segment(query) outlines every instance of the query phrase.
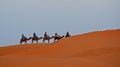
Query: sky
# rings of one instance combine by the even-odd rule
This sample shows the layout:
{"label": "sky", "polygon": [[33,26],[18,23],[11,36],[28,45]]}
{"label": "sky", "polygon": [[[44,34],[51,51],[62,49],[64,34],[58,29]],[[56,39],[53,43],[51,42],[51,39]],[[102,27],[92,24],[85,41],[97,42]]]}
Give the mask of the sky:
{"label": "sky", "polygon": [[56,32],[61,35],[65,35],[67,31],[69,31],[71,35],[83,34],[84,33],[95,31],[105,30],[120,29],[120,0],[0,0],[0,46],[7,46],[17,44],[19,44],[19,41],[22,33],[28,37],[32,36],[33,32],[37,32],[36,33],[39,37],[43,36],[44,32],[49,32],[47,33],[51,36],[55,34]]}

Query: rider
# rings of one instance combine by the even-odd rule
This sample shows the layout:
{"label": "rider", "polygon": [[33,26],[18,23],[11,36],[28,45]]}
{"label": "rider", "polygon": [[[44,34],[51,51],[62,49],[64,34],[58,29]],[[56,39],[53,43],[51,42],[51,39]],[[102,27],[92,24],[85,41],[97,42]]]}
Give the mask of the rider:
{"label": "rider", "polygon": [[55,34],[55,37],[59,37],[61,36],[56,33]]}
{"label": "rider", "polygon": [[45,31],[44,36],[47,36],[47,32],[46,33]]}
{"label": "rider", "polygon": [[68,31],[66,34],[66,37],[70,37],[70,35]]}
{"label": "rider", "polygon": [[33,33],[33,37],[37,38],[37,36],[35,32]]}
{"label": "rider", "polygon": [[22,39],[26,38],[26,37],[23,33],[22,35]]}

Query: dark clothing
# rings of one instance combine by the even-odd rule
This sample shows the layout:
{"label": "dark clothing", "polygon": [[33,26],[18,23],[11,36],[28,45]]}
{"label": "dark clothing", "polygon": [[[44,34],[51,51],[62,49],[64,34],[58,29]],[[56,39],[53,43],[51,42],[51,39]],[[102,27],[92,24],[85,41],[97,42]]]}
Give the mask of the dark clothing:
{"label": "dark clothing", "polygon": [[36,35],[36,33],[33,33],[33,38],[38,38]]}
{"label": "dark clothing", "polygon": [[66,34],[66,37],[70,37],[70,35],[68,31]]}
{"label": "dark clothing", "polygon": [[23,33],[22,35],[22,39],[26,38]]}

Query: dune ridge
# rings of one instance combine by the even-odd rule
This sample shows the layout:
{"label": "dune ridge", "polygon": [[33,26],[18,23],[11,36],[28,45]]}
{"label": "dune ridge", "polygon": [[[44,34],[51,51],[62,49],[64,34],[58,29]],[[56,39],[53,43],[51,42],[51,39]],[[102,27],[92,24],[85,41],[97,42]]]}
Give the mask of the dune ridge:
{"label": "dune ridge", "polygon": [[89,33],[81,34],[82,35],[77,35],[66,38],[64,38],[56,42],[48,44],[46,43],[32,44],[16,45],[14,46],[0,47],[0,67],[33,67],[37,66],[48,67],[48,66],[55,67],[91,67],[120,67],[120,33],[120,29],[118,29],[116,30],[98,31]]}

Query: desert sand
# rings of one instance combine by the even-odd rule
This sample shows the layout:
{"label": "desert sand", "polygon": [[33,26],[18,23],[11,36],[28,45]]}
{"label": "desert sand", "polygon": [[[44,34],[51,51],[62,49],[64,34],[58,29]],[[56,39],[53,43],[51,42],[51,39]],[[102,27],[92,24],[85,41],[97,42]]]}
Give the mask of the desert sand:
{"label": "desert sand", "polygon": [[120,29],[116,30],[112,30],[100,31],[92,32],[84,34],[72,36],[67,38],[64,38],[60,40],[53,43],[48,44],[44,43],[34,44],[30,44],[16,45],[12,46],[0,47],[0,67],[120,67]]}

